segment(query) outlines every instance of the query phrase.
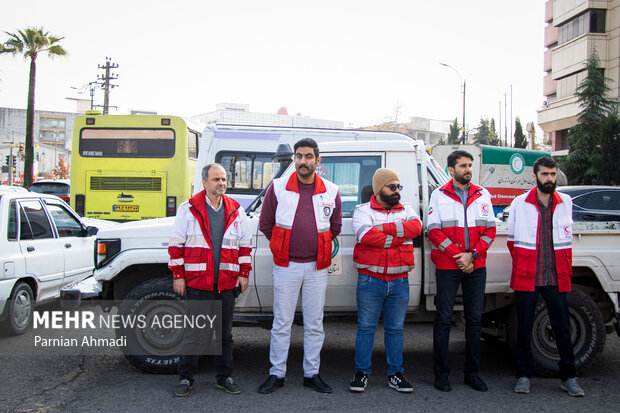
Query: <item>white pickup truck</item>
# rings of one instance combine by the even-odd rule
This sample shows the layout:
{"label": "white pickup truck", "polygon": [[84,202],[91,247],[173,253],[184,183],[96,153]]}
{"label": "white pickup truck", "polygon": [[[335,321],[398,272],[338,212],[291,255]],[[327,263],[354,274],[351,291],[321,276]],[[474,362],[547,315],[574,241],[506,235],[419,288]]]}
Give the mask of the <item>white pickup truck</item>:
{"label": "white pickup truck", "polygon": [[[330,268],[325,308],[326,315],[356,315],[356,274],[352,259],[355,237],[352,231],[351,218],[355,205],[366,201],[363,197],[377,167],[387,167],[396,171],[403,186],[402,200],[418,209],[425,220],[430,192],[447,181],[446,175],[425,150],[424,143],[410,139],[385,141],[324,142],[320,144],[322,161],[316,172],[339,186],[343,204],[343,232],[334,240],[333,263]],[[167,248],[173,217],[123,224],[113,228],[101,230],[97,236],[97,244],[106,244],[106,254],[98,255],[94,276],[66,292],[68,297],[80,298],[80,293],[105,299],[108,307],[118,305],[122,311],[146,311],[136,306],[147,306],[150,300],[166,299],[179,300],[172,292],[171,274],[167,267],[168,259]],[[571,333],[574,341],[578,369],[594,361],[603,348],[607,332],[611,333],[619,315],[620,269],[620,223],[601,223],[584,226],[575,224],[573,291],[570,295]],[[514,342],[516,326],[512,291],[509,287],[511,260],[506,244],[507,230],[505,223],[498,223],[497,237],[489,252],[483,330],[485,338],[493,337]],[[236,319],[263,320],[267,325],[271,317],[273,294],[272,260],[267,240],[258,229],[260,203],[258,198],[247,210],[253,233],[252,271],[248,290],[237,299]],[[428,322],[434,319],[436,286],[433,265],[430,259],[430,245],[427,235],[414,240],[416,267],[409,273],[410,297],[407,320]],[[134,341],[141,349],[132,349],[127,357],[136,366],[149,372],[173,372],[178,359],[176,354],[179,349],[178,330],[160,331],[156,335],[138,329]],[[542,302],[536,309],[534,332],[531,343],[539,373],[552,375],[556,372],[558,356],[545,308]],[[292,174],[295,170],[291,164],[282,176]],[[457,297],[456,319],[462,309]],[[133,308],[122,308],[128,302],[136,303]]]}

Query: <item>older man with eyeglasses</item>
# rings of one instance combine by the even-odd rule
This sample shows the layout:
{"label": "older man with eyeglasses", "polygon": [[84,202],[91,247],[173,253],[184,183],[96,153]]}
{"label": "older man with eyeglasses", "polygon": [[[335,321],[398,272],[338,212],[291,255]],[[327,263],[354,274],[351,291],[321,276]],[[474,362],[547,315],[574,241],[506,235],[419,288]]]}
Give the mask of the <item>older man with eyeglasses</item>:
{"label": "older man with eyeglasses", "polygon": [[403,327],[409,299],[409,289],[408,274],[414,265],[413,244],[412,240],[421,234],[421,224],[418,214],[410,205],[400,204],[400,193],[403,188],[396,173],[386,168],[380,168],[374,174],[372,184],[374,194],[368,202],[357,206],[353,214],[352,225],[357,241],[354,251],[354,262],[358,272],[357,295],[358,323],[356,336],[355,373],[348,389],[353,392],[363,392],[367,385],[368,377],[371,372],[371,360],[375,331],[382,313],[385,335],[386,357],[388,368],[387,385],[400,392],[407,393],[413,392],[413,388],[403,374]]}

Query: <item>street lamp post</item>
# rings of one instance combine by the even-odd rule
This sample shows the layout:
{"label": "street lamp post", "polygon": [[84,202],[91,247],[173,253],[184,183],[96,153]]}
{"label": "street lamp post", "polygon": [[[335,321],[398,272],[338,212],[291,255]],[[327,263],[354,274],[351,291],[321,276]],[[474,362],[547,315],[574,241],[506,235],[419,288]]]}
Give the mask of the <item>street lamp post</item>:
{"label": "street lamp post", "polygon": [[447,64],[443,63],[438,63],[441,65],[449,68],[455,71],[458,76],[460,80],[460,85],[462,85],[463,105],[463,113],[462,117],[463,121],[462,132],[462,143],[465,144],[466,142],[466,131],[465,114],[466,92],[466,82],[461,76],[459,72],[453,67]]}

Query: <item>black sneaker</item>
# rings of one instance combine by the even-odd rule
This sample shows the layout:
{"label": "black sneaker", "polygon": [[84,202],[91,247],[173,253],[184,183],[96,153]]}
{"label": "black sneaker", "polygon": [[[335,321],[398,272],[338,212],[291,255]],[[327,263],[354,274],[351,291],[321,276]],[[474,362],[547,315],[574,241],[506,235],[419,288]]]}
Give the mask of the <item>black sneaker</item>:
{"label": "black sneaker", "polygon": [[239,387],[230,376],[216,383],[217,388],[218,388],[223,390],[230,394],[239,394],[241,393],[241,389]]}
{"label": "black sneaker", "polygon": [[177,385],[175,387],[174,391],[174,395],[178,397],[184,397],[188,395],[193,386],[193,382],[188,379],[181,379]]}
{"label": "black sneaker", "polygon": [[409,393],[413,391],[413,387],[407,380],[401,372],[398,372],[393,375],[388,376],[388,386],[400,392]]}
{"label": "black sneaker", "polygon": [[350,391],[355,392],[364,392],[366,387],[367,387],[368,375],[360,371],[356,371],[354,377],[350,383],[349,388]]}

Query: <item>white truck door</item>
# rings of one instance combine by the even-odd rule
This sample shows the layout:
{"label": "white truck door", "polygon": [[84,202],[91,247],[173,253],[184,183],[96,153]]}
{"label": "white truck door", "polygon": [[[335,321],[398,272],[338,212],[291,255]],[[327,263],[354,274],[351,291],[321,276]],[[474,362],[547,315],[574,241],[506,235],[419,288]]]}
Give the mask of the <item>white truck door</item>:
{"label": "white truck door", "polygon": [[38,280],[39,290],[37,300],[44,300],[58,295],[64,272],[64,255],[61,242],[54,234],[46,212],[38,199],[19,200],[20,205],[19,245],[26,262],[26,273],[32,275]]}

